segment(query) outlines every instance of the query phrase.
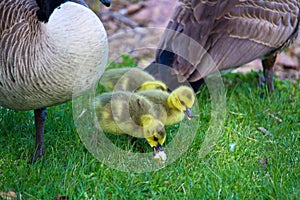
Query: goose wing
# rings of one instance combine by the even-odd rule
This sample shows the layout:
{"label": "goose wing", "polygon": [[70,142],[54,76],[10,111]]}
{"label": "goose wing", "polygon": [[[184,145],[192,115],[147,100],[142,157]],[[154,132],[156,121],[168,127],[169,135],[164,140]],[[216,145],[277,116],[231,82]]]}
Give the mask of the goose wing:
{"label": "goose wing", "polygon": [[24,0],[16,1],[14,1],[4,0],[0,1],[0,37],[2,37],[7,33],[11,33],[17,31],[20,26],[22,26],[30,21],[33,17],[34,16],[35,18],[35,13],[38,9],[39,8],[37,4],[34,0],[27,0],[29,1]]}
{"label": "goose wing", "polygon": [[[280,50],[289,45],[297,35],[299,19],[299,0],[180,0],[176,8],[159,45],[156,57],[156,62],[169,65],[179,73],[191,82],[196,81],[217,69],[221,70],[236,67],[275,51]],[[206,59],[205,52],[211,57],[216,67],[211,63],[210,59]],[[182,34],[178,34],[178,32],[189,36],[187,40],[180,38]],[[200,51],[199,44],[206,51]],[[193,44],[197,41],[198,45]],[[176,53],[174,54],[170,53],[169,51]]]}

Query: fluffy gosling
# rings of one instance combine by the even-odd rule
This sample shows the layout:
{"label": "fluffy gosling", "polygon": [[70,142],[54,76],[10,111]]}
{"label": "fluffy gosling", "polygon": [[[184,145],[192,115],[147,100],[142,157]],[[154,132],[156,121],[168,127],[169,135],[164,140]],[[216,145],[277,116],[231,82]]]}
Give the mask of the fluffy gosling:
{"label": "fluffy gosling", "polygon": [[118,135],[122,134],[126,134],[134,137],[141,138],[145,138],[150,146],[154,149],[155,158],[157,161],[157,157],[162,158],[163,163],[167,156],[160,156],[165,155],[162,146],[166,138],[166,134],[165,130],[164,125],[156,116],[161,112],[156,105],[143,96],[138,94],[126,91],[117,91],[112,93],[103,93],[97,96],[94,101],[95,109],[97,117],[97,121],[102,130],[106,132]]}
{"label": "fluffy gosling", "polygon": [[157,89],[166,91],[167,90],[167,86],[162,82],[154,79],[154,77],[146,72],[139,68],[119,68],[117,69],[110,69],[105,71],[100,80],[100,83],[104,86],[107,91],[115,91],[119,90],[128,91],[137,91],[144,90]]}
{"label": "fluffy gosling", "polygon": [[184,118],[185,114],[189,120],[190,119],[191,119],[193,114],[192,113],[192,107],[195,101],[195,98],[194,93],[192,88],[185,86],[180,86],[173,91],[174,92],[169,93],[165,91],[157,90],[151,90],[139,91],[138,94],[144,96],[157,105],[161,107],[161,110],[165,110],[167,112],[160,112],[159,120],[160,119],[166,125],[170,125],[175,124],[181,122]]}

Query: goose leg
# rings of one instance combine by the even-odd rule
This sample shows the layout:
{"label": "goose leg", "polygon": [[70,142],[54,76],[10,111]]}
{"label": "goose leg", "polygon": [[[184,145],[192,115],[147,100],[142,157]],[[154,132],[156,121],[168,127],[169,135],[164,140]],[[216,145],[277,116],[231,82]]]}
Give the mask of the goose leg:
{"label": "goose leg", "polygon": [[46,108],[40,108],[42,109],[38,109],[34,110],[35,123],[36,131],[36,144],[35,151],[31,159],[31,161],[32,163],[37,161],[38,159],[44,155],[44,126],[46,118]]}
{"label": "goose leg", "polygon": [[195,82],[190,82],[190,84],[194,91],[196,93],[203,84],[205,83],[203,78],[201,78],[201,79]]}
{"label": "goose leg", "polygon": [[267,83],[268,90],[269,92],[273,92],[274,90],[274,85],[273,81],[274,73],[273,67],[276,59],[276,55],[272,55],[268,57],[267,58],[262,60],[263,69],[266,85]]}

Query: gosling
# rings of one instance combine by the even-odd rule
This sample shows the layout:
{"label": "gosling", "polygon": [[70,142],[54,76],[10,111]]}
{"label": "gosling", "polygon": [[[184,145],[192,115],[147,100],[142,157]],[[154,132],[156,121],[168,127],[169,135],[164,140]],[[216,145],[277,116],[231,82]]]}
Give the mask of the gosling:
{"label": "gosling", "polygon": [[194,94],[193,89],[187,86],[180,86],[173,91],[174,92],[169,93],[165,91],[157,90],[151,90],[139,91],[138,94],[143,96],[145,97],[154,103],[158,106],[160,106],[160,111],[165,110],[165,112],[160,112],[159,115],[160,113],[159,119],[166,125],[172,125],[181,122],[184,118],[185,115],[190,120],[193,116],[192,111],[192,107],[195,101],[195,97]]}
{"label": "gosling", "polygon": [[100,83],[104,86],[107,91],[115,91],[119,90],[126,91],[137,91],[146,90],[157,89],[166,91],[167,90],[167,86],[162,82],[157,80],[151,75],[139,68],[120,68],[116,69],[110,69],[105,71],[100,80]]}
{"label": "gosling", "polygon": [[163,152],[164,155],[162,146],[166,139],[166,132],[163,124],[157,117],[161,112],[156,105],[143,96],[138,94],[127,91],[117,91],[110,93],[103,93],[95,97],[94,103],[97,119],[97,124],[102,131],[117,135],[125,134],[129,135],[133,137],[141,138],[145,138],[154,151],[155,157]]}

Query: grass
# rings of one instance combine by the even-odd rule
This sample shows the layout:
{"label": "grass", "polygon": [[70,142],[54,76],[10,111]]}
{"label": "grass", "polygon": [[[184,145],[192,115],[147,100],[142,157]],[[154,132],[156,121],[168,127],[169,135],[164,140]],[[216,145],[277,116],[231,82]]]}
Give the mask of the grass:
{"label": "grass", "polygon": [[[265,95],[267,90],[257,87],[256,73],[250,73],[246,75],[236,74],[228,74],[223,78],[226,87],[227,109],[227,116],[220,137],[212,151],[204,157],[198,156],[209,125],[211,114],[210,98],[207,88],[203,87],[198,94],[200,126],[196,136],[186,153],[174,162],[159,170],[142,173],[131,173],[119,171],[111,168],[99,161],[90,154],[82,143],[75,127],[72,114],[72,102],[53,107],[48,109],[45,140],[46,144],[46,155],[34,165],[27,164],[28,159],[33,151],[35,138],[34,129],[33,112],[18,112],[5,109],[0,109],[1,116],[0,121],[0,196],[10,191],[14,191],[19,199],[53,199],[57,197],[67,196],[71,199],[300,199],[300,193],[300,125],[300,103],[299,83],[292,83],[288,81],[275,81],[275,90],[274,94]],[[257,129],[262,127],[271,132],[271,136]],[[281,118],[282,122],[268,114]]]}

